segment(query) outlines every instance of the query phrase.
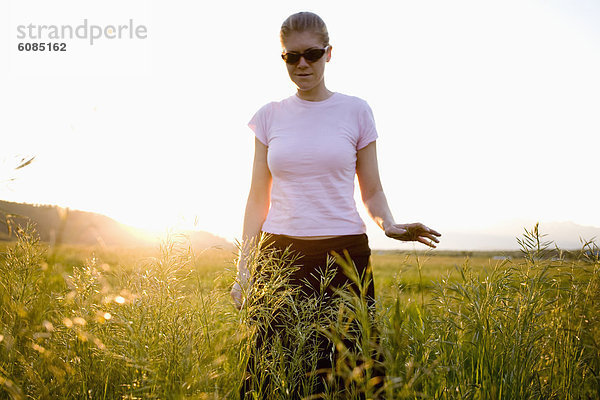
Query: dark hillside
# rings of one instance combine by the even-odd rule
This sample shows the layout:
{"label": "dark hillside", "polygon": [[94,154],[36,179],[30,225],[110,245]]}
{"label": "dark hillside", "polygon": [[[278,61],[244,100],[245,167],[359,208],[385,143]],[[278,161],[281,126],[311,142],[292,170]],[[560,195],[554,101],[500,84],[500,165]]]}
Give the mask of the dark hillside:
{"label": "dark hillside", "polygon": [[[92,245],[98,244],[110,246],[134,246],[153,245],[157,244],[157,239],[144,231],[122,224],[107,216],[95,213],[69,209],[51,205],[39,205],[9,202],[0,200],[0,241],[14,240],[14,234],[9,234],[18,226],[25,227],[29,222],[33,224],[42,241],[54,244],[69,244]],[[185,232],[196,249],[217,246],[225,248],[233,248],[233,245],[224,239],[206,232],[199,231]]]}

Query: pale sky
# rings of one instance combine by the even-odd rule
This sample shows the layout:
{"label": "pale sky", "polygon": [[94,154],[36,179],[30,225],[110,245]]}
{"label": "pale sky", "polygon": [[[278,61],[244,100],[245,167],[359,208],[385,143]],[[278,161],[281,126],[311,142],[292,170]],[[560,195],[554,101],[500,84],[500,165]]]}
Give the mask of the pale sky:
{"label": "pale sky", "polygon": [[[254,138],[246,124],[256,110],[267,102],[284,98],[296,92],[280,57],[278,34],[282,21],[293,12],[308,10],[318,13],[328,25],[333,54],[325,75],[328,89],[364,98],[372,106],[379,134],[378,147],[381,180],[397,223],[420,221],[443,232],[489,231],[510,221],[567,221],[600,227],[598,171],[600,142],[600,10],[599,1],[381,1],[377,2],[337,1],[227,1],[206,3],[197,1],[13,0],[0,4],[0,181],[15,176],[13,183],[0,182],[0,200],[57,205],[105,214],[127,224],[157,230],[169,227],[196,227],[233,240],[241,236],[243,213],[250,182]],[[91,46],[83,39],[64,40],[70,48],[63,54],[17,52],[17,25],[81,24],[84,19],[99,25],[126,23],[130,19],[147,27],[146,40],[101,40]],[[357,191],[358,208],[367,225],[373,247],[387,248],[408,246],[385,238],[366,214]],[[9,171],[17,156],[36,155],[34,163],[18,172]]]}

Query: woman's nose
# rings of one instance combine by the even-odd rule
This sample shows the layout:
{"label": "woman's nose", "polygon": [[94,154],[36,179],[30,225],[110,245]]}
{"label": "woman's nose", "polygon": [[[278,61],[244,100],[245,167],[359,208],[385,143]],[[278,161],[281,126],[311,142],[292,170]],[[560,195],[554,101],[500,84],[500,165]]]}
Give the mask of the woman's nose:
{"label": "woman's nose", "polygon": [[298,61],[298,66],[309,66],[309,63],[305,60],[304,56],[301,56],[299,62]]}

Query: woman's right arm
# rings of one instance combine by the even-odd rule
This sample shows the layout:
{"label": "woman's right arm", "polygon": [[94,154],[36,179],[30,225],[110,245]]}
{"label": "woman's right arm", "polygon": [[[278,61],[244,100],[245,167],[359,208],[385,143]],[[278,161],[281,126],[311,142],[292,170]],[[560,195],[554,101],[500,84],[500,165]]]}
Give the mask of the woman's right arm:
{"label": "woman's right arm", "polygon": [[255,149],[251,185],[246,205],[243,227],[242,240],[238,264],[238,276],[231,292],[231,295],[237,307],[240,308],[243,301],[244,290],[246,290],[250,280],[250,272],[247,266],[247,258],[253,246],[256,246],[261,230],[269,209],[272,178],[267,163],[267,146],[255,138]]}

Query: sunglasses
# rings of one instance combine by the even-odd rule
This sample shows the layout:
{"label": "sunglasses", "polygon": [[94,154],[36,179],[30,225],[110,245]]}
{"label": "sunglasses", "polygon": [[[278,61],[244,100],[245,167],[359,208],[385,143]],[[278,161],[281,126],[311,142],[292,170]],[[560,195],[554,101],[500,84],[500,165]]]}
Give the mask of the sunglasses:
{"label": "sunglasses", "polygon": [[309,49],[302,53],[296,53],[292,52],[282,53],[281,56],[284,61],[288,64],[295,64],[299,62],[302,56],[308,62],[310,63],[318,61],[325,53],[329,47],[330,46],[320,49]]}

